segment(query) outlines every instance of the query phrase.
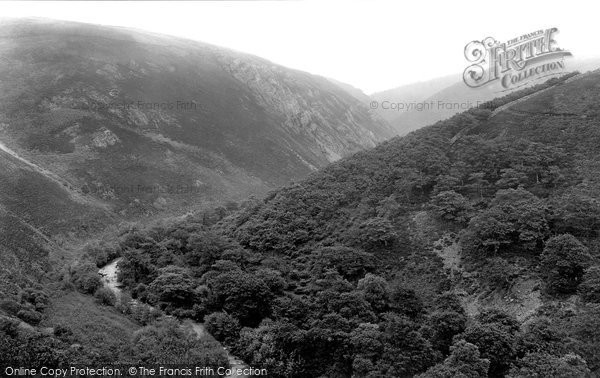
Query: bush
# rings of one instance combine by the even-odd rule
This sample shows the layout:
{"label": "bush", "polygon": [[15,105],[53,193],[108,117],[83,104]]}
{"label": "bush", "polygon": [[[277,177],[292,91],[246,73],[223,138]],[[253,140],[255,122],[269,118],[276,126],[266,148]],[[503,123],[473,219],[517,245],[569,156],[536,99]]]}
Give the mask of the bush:
{"label": "bush", "polygon": [[229,314],[221,312],[217,312],[209,315],[205,318],[205,326],[207,331],[217,340],[226,344],[234,342],[239,337],[239,333],[241,328],[239,322]]}
{"label": "bush", "polygon": [[80,278],[76,283],[76,284],[80,290],[87,294],[95,293],[97,290],[103,286],[101,279],[96,273],[88,273]]}
{"label": "bush", "polygon": [[14,301],[10,300],[2,300],[4,301],[0,301],[0,309],[4,311],[8,314],[14,316],[16,316],[18,312],[22,309],[22,306],[18,303]]}
{"label": "bush", "polygon": [[147,325],[153,322],[162,316],[163,314],[160,310],[145,304],[137,302],[129,302],[127,311],[130,313],[130,317],[135,321],[143,325]]}
{"label": "bush", "polygon": [[32,325],[36,325],[40,323],[42,319],[42,314],[36,311],[24,309],[22,309],[17,313],[17,317],[27,323],[28,323]]}
{"label": "bush", "polygon": [[100,277],[97,271],[97,267],[90,263],[86,263],[78,265],[71,268],[71,281],[77,289],[85,294],[93,294],[103,285]]}
{"label": "bush", "polygon": [[104,287],[100,287],[94,294],[95,299],[96,298],[97,302],[103,305],[114,306],[116,303],[117,298],[113,291],[111,289]]}
{"label": "bush", "polygon": [[214,368],[221,367],[229,367],[226,355],[216,342],[202,341],[190,330],[182,328],[175,319],[162,319],[135,332],[129,348],[130,360],[146,365],[155,364],[192,364]]}
{"label": "bush", "polygon": [[27,288],[20,293],[20,297],[21,303],[25,304],[29,304],[33,306],[37,311],[42,312],[48,305],[50,301],[49,297],[47,293],[41,290],[37,290],[32,288]]}

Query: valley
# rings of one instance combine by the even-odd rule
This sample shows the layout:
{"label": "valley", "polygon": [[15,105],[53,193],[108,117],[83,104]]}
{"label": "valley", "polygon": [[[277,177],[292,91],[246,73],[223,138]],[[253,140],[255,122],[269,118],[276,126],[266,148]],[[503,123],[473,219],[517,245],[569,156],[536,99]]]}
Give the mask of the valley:
{"label": "valley", "polygon": [[[69,365],[196,366],[263,370],[272,378],[336,377],[503,378],[540,377],[590,377],[600,375],[600,234],[600,71],[572,72],[510,92],[472,91],[449,76],[367,96],[354,86],[279,65],[259,57],[187,39],[130,29],[42,19],[0,21],[0,365],[61,367]],[[486,100],[484,104],[455,114],[452,109],[426,114],[415,110],[396,118],[365,103],[410,95],[405,101],[431,99]]]}

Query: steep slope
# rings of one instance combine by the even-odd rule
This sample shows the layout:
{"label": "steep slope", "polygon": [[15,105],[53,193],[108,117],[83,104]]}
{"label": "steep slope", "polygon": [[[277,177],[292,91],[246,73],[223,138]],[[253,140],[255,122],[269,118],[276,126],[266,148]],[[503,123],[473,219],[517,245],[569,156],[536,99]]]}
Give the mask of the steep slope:
{"label": "steep slope", "polygon": [[368,105],[372,99],[367,95],[361,90],[349,84],[336,80],[332,78],[328,78],[329,82],[330,81],[344,90],[364,104]]}
{"label": "steep slope", "polygon": [[[369,274],[355,286],[349,272],[360,256],[353,248],[372,254],[372,265],[364,265],[387,280],[390,290],[389,307],[394,304],[392,289],[396,284],[414,291],[426,305],[428,315],[416,321],[424,335],[436,349],[444,344],[435,333],[439,327],[475,345],[482,357],[490,361],[489,376],[502,376],[520,369],[548,369],[570,353],[578,359],[566,375],[579,376],[600,371],[597,350],[597,296],[586,304],[575,289],[586,270],[590,272],[599,264],[600,206],[599,160],[600,74],[599,70],[520,91],[486,104],[486,109],[474,109],[333,164],[299,184],[278,191],[264,201],[225,221],[221,227],[244,247],[265,257],[287,280],[295,295],[302,295],[302,301],[321,303],[319,295],[310,291],[315,284],[322,290],[351,287],[368,299],[381,291],[368,291]],[[418,365],[425,356],[414,345],[396,353],[394,362],[355,349],[354,370],[365,364],[366,371],[409,376],[408,370],[385,370],[407,359]],[[461,302],[471,325],[460,325],[460,316],[440,307],[440,296],[444,290],[450,290]],[[571,261],[569,256],[550,267],[547,256],[558,241],[571,245],[586,258]],[[316,312],[311,315],[316,323],[332,332],[350,332],[341,323],[327,323],[335,316]],[[367,336],[385,345],[389,319],[382,315]],[[367,346],[360,337],[367,337],[365,329],[357,326],[337,348]],[[330,276],[313,279],[307,272],[320,264],[331,267]],[[357,315],[343,305],[335,315],[353,324]],[[510,352],[499,354],[487,337],[505,344]],[[296,323],[291,314],[277,314],[275,321]],[[533,367],[527,364],[541,352],[546,360]],[[335,355],[322,365],[343,364]],[[590,280],[584,290],[597,290],[597,281]],[[405,311],[414,302],[405,302],[399,312]],[[263,326],[254,335],[258,337],[269,326]],[[490,312],[489,308],[501,308],[501,314]],[[371,302],[371,310],[384,305]],[[450,368],[443,362],[435,369]],[[512,323],[512,331],[502,327]]]}
{"label": "steep slope", "polygon": [[120,222],[173,215],[266,193],[270,189],[304,177],[316,169],[359,150],[374,146],[392,135],[388,125],[370,112],[363,104],[326,79],[279,66],[260,58],[189,40],[119,28],[35,19],[31,20],[3,20],[0,24],[0,262],[5,268],[0,273],[0,296],[15,296],[19,290],[45,280],[49,271],[69,263],[85,240]]}
{"label": "steep slope", "polygon": [[325,79],[275,65],[263,59],[192,41],[123,29],[41,20],[3,21],[0,27],[0,141],[29,161],[69,182],[78,193],[104,201],[123,215],[142,214],[228,200],[238,200],[302,177],[319,167],[367,147],[371,147],[393,135],[388,125],[370,114],[365,106]]}
{"label": "steep slope", "polygon": [[[468,375],[473,377],[556,376],[590,377],[600,373],[598,304],[600,261],[600,163],[598,118],[600,114],[600,71],[588,74],[567,76],[493,100],[481,109],[473,109],[336,162],[295,184],[273,192],[264,199],[247,202],[243,208],[211,225],[202,213],[126,234],[113,252],[123,257],[119,265],[123,287],[174,316],[202,319],[220,334],[221,341],[250,366],[264,366],[272,377],[349,376],[431,377]],[[226,335],[219,325],[228,324]]]}

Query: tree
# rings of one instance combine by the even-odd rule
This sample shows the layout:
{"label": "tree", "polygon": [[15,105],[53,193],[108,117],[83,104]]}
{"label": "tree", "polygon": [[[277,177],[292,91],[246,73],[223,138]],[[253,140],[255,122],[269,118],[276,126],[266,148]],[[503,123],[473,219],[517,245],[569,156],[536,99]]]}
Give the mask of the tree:
{"label": "tree", "polygon": [[100,287],[94,294],[94,296],[98,302],[98,303],[109,306],[113,306],[116,304],[116,300],[117,300],[116,296],[111,289],[104,287]]}
{"label": "tree", "polygon": [[547,241],[541,257],[541,267],[548,289],[553,292],[562,293],[573,293],[581,281],[584,274],[585,270],[590,264],[590,256],[587,248],[578,240],[573,236],[569,234],[563,234],[551,238]]}
{"label": "tree", "polygon": [[549,235],[548,216],[548,209],[544,202],[531,193],[519,187],[519,189],[498,190],[495,197],[490,203],[490,207],[470,221],[466,233],[461,239],[461,243],[471,254],[479,252],[495,254],[515,249],[527,252],[537,252],[541,249],[544,239]]}
{"label": "tree", "polygon": [[500,327],[505,329],[509,334],[515,335],[520,329],[520,324],[516,318],[507,313],[501,309],[491,307],[493,308],[487,308],[483,310],[477,315],[476,319],[482,324],[492,324]]}
{"label": "tree", "polygon": [[354,351],[354,357],[352,365],[354,376],[365,377],[374,372],[374,366],[384,350],[384,341],[383,334],[381,333],[379,325],[375,324],[363,323],[353,330],[350,336],[350,340]]}
{"label": "tree", "polygon": [[390,288],[389,303],[390,310],[399,314],[402,314],[410,318],[416,318],[425,313],[425,310],[423,302],[417,295],[414,290],[406,288],[399,284],[395,284]]}
{"label": "tree", "polygon": [[357,226],[351,228],[348,233],[348,238],[353,244],[363,248],[366,250],[373,250],[389,248],[393,246],[398,236],[394,227],[388,219],[380,217],[373,217],[362,222]]}
{"label": "tree", "polygon": [[554,210],[553,219],[553,224],[557,233],[568,233],[577,236],[581,236],[588,237],[597,235],[600,228],[600,201],[592,196],[582,193],[571,191],[553,200],[553,206]]}
{"label": "tree", "polygon": [[362,292],[365,299],[375,311],[382,312],[386,310],[389,304],[390,292],[387,283],[383,278],[373,274],[369,273],[358,282],[357,289]]}
{"label": "tree", "polygon": [[129,347],[128,358],[132,363],[139,363],[144,365],[163,364],[193,364],[197,366],[205,366],[215,368],[229,366],[226,356],[217,343],[199,340],[194,332],[182,328],[175,319],[162,319],[135,332]]}
{"label": "tree", "polygon": [[253,366],[259,366],[268,370],[269,376],[278,377],[298,377],[319,376],[318,372],[322,371],[327,367],[320,364],[312,364],[310,353],[317,348],[304,347],[306,340],[306,333],[290,323],[282,321],[265,322],[256,328],[244,328],[240,334],[240,340],[233,347],[233,352],[247,363]]}
{"label": "tree", "polygon": [[521,358],[528,354],[535,353],[547,353],[555,355],[561,355],[567,352],[566,346],[568,343],[568,336],[563,330],[558,327],[549,319],[544,317],[534,319],[524,326],[524,330],[517,335],[516,348],[516,354]]}
{"label": "tree", "polygon": [[462,339],[477,346],[482,356],[490,361],[489,375],[493,376],[501,376],[506,373],[514,356],[514,344],[515,338],[504,326],[496,324],[484,324],[476,323],[467,328],[463,334],[457,337]]}
{"label": "tree", "polygon": [[417,377],[422,378],[452,378],[456,377],[475,378],[484,378],[488,377],[488,371],[490,364],[490,360],[480,357],[480,353],[476,345],[467,342],[463,340],[460,340],[450,347],[451,352],[450,356],[442,363],[431,368]]}
{"label": "tree", "polygon": [[446,355],[449,351],[454,337],[465,330],[467,321],[467,315],[463,312],[458,312],[450,310],[435,310],[427,317],[426,329],[430,336],[429,338],[433,346],[443,354]]}
{"label": "tree", "polygon": [[486,260],[486,264],[482,267],[483,279],[492,289],[500,288],[498,289],[508,289],[511,285],[515,276],[515,268],[505,259],[501,257],[494,257]]}
{"label": "tree", "polygon": [[555,356],[545,353],[534,353],[526,355],[523,359],[518,360],[512,368],[507,376],[509,378],[525,378],[548,377],[560,378],[587,377],[591,375],[591,372],[587,365],[586,361],[581,357],[575,354],[570,354],[560,357]]}
{"label": "tree", "polygon": [[432,210],[442,219],[462,223],[467,221],[472,208],[466,198],[460,194],[453,191],[443,191],[432,198],[430,202]]}
{"label": "tree", "polygon": [[316,271],[321,271],[327,268],[335,268],[341,276],[350,281],[355,282],[364,277],[366,273],[371,272],[375,269],[375,258],[373,254],[362,251],[361,250],[340,245],[333,245],[335,246],[320,247],[313,252],[311,256]]}
{"label": "tree", "polygon": [[600,303],[600,266],[596,265],[588,269],[583,276],[582,281],[578,288],[578,291],[581,297],[587,302],[593,302]]}
{"label": "tree", "polygon": [[258,325],[264,317],[270,314],[273,295],[264,281],[252,274],[238,271],[239,272],[225,272],[211,279],[208,285],[211,291],[209,298],[210,305],[217,310],[222,310],[237,318],[241,325],[254,327]]}
{"label": "tree", "polygon": [[207,316],[204,321],[206,329],[216,340],[229,344],[233,343],[239,337],[239,333],[241,329],[239,322],[229,314],[221,312],[216,312]]}
{"label": "tree", "polygon": [[102,286],[102,282],[100,277],[97,271],[97,267],[91,263],[83,263],[75,266],[71,268],[71,282],[74,283],[78,290],[86,294],[93,294],[96,290]]}
{"label": "tree", "polygon": [[411,376],[423,371],[434,364],[439,360],[440,356],[432,347],[417,328],[416,324],[403,317],[393,314],[386,314],[383,322],[379,325],[383,334],[384,347],[380,358],[377,364],[377,369],[388,376],[398,377]]}
{"label": "tree", "polygon": [[172,305],[176,307],[192,307],[195,295],[195,288],[196,284],[190,276],[185,268],[173,266],[169,266],[159,270],[159,275],[156,279],[152,281],[148,287],[148,299],[151,304]]}
{"label": "tree", "polygon": [[511,188],[516,189],[517,187],[526,183],[528,179],[527,174],[517,169],[510,168],[506,168],[501,170],[501,178],[496,182],[496,186],[500,188],[505,189]]}

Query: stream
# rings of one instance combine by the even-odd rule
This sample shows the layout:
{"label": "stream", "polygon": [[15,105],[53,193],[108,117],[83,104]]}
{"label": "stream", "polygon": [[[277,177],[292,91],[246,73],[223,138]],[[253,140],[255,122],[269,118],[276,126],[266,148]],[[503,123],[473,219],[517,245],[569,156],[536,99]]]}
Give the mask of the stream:
{"label": "stream", "polygon": [[[117,258],[101,268],[100,268],[98,272],[101,276],[103,285],[108,288],[116,294],[119,299],[122,292],[121,285],[119,284],[117,279],[118,275],[118,264],[123,258]],[[228,378],[239,378],[250,377],[247,375],[241,375],[235,374],[235,370],[248,368],[248,365],[230,353],[226,348],[221,345],[222,349],[227,356],[230,365],[233,370],[233,374],[225,376]],[[199,338],[203,338],[209,335],[203,324],[188,319],[184,322],[190,325],[193,330]]]}

